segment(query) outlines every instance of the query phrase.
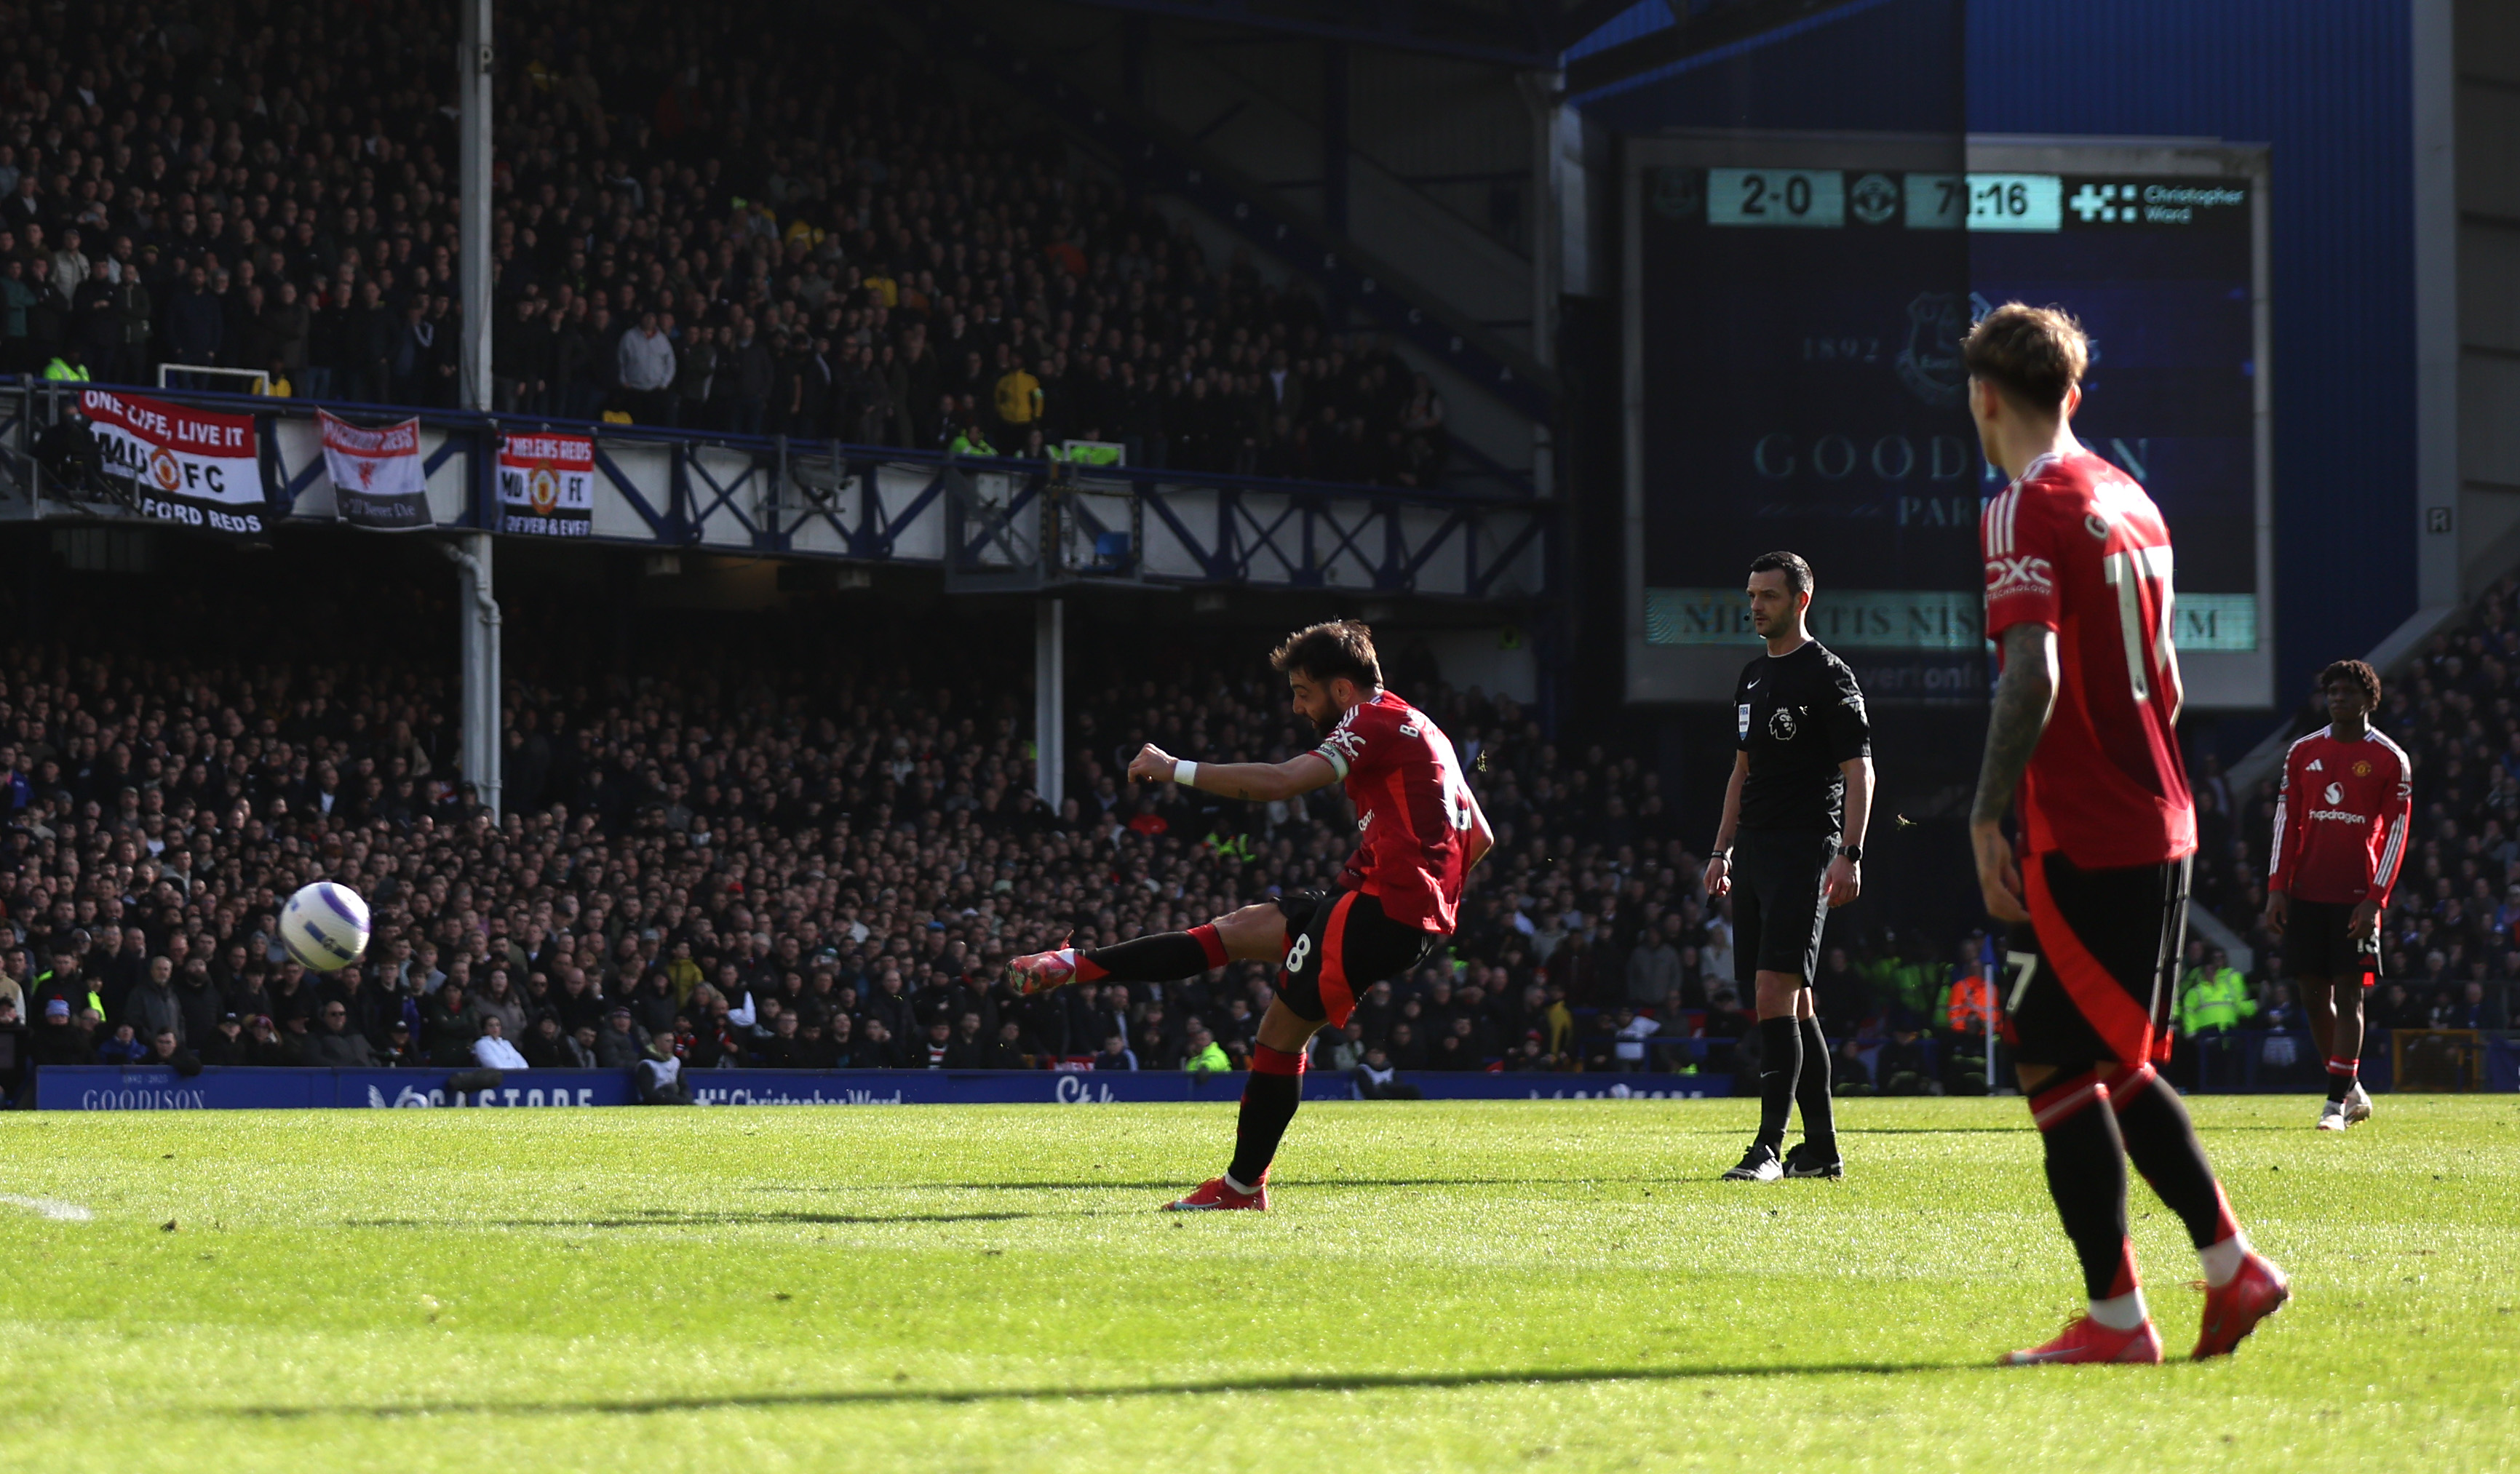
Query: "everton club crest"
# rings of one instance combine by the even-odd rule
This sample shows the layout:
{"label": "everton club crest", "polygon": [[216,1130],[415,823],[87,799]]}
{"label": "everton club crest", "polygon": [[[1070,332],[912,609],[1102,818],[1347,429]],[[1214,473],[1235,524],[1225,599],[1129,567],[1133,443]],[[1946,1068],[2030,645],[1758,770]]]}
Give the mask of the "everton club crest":
{"label": "everton club crest", "polygon": [[1959,347],[1971,326],[1969,299],[1958,293],[1927,291],[1917,294],[1909,305],[1909,327],[1906,341],[1894,365],[1902,383],[1925,404],[1939,408],[1957,408],[1964,398],[1966,376]]}

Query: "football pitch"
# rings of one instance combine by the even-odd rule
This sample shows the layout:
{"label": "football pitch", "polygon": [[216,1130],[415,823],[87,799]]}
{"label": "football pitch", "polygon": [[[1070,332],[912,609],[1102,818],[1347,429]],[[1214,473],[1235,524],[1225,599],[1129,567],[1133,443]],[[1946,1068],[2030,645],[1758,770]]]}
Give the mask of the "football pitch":
{"label": "football pitch", "polygon": [[[1754,1100],[1308,1104],[1290,1132],[1268,1215],[1153,1212],[1223,1161],[1231,1105],[0,1115],[1,1466],[16,1469],[1028,1469],[1242,1468],[2490,1469],[2520,1463],[2520,1096],[2381,1097],[2378,1118],[2339,1139],[2312,1133],[2309,1097],[2207,1097],[2190,1102],[2244,1224],[2295,1279],[2297,1299],[2228,1361],[2198,1366],[1994,1369],[1995,1354],[2044,1339],[2081,1304],[2071,1258],[2044,1193],[2037,1139],[2018,1100],[1841,1101],[1850,1177],[1844,1183],[1717,1184],[1756,1116]],[[2196,1330],[2195,1263],[2176,1221],[2138,1184],[2133,1228],[2166,1343],[2182,1360]]]}

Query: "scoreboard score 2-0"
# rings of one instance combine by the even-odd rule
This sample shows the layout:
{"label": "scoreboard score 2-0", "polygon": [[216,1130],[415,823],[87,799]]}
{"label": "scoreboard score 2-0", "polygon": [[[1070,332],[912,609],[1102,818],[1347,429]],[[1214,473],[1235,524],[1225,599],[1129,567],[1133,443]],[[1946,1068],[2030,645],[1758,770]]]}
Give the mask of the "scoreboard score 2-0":
{"label": "scoreboard score 2-0", "polygon": [[2176,540],[2176,639],[2191,707],[2257,709],[2272,703],[2272,548],[2266,280],[2267,160],[2263,149],[1975,138],[1966,144],[1784,134],[1703,134],[1638,140],[1628,151],[1626,231],[1627,584],[1629,698],[1656,702],[1728,700],[1750,636],[1740,587],[1748,559],[1771,548],[1802,552],[1819,573],[1813,631],[1855,663],[1876,700],[1974,701],[1987,690],[1976,513],[2001,482],[1981,457],[1967,414],[1957,343],[1976,316],[2008,299],[2064,307],[2083,322],[2095,349],[2076,432],[2148,487]]}

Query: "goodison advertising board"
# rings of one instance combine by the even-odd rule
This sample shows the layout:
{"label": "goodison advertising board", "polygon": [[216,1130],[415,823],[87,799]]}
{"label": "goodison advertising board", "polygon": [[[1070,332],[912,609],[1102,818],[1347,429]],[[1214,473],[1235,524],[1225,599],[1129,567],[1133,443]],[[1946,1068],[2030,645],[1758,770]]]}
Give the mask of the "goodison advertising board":
{"label": "goodison advertising board", "polygon": [[[449,1091],[447,1070],[208,1067],[189,1077],[161,1068],[46,1066],[37,1071],[36,1105],[43,1110],[187,1110],[280,1108],[540,1108],[630,1105],[638,1100],[628,1071],[506,1071],[497,1087],[466,1092]],[[689,1072],[682,1080],[698,1105],[883,1105],[979,1103],[1101,1104],[1237,1100],[1244,1076],[1175,1071],[832,1071],[719,1070]],[[1420,1073],[1403,1077],[1428,1099],[1670,1099],[1730,1095],[1730,1076],[1663,1074],[1603,1075]],[[1346,1076],[1325,1073],[1306,1076],[1307,1099],[1353,1099],[1356,1090]]]}
{"label": "goodison advertising board", "polygon": [[2272,703],[2271,396],[2267,376],[2267,156],[2262,149],[1974,138],[1957,168],[1947,140],[1727,132],[1638,140],[1628,149],[1626,232],[1627,605],[1630,700],[1725,702],[1753,643],[1742,587],[1749,559],[1774,548],[1802,553],[1819,576],[1813,633],[1854,662],[1874,701],[1982,699],[1987,684],[1977,515],[2002,479],[1982,459],[1968,415],[1958,342],[1976,317],[2008,299],[2062,306],[2082,320],[2095,350],[2075,426],[2084,442],[2144,483],[2175,537],[2176,639],[2190,708],[2258,709]]}

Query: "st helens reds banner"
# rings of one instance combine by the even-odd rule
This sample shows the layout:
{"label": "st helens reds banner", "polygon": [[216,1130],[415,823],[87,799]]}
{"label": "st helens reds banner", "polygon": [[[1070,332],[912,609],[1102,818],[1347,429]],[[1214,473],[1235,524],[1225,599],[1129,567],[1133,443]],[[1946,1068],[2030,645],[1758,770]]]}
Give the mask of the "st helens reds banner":
{"label": "st helens reds banner", "polygon": [[351,525],[382,530],[405,530],[428,527],[432,520],[427,500],[419,445],[420,423],[417,418],[376,428],[357,426],[319,410],[323,448],[340,520]]}
{"label": "st helens reds banner", "polygon": [[535,434],[504,436],[497,472],[502,513],[500,531],[512,534],[583,538],[591,533],[594,454],[592,438],[581,436]]}
{"label": "st helens reds banner", "polygon": [[92,424],[107,475],[131,482],[140,514],[166,523],[238,538],[258,538],[267,534],[268,507],[259,462],[255,421],[249,417],[193,409],[145,398],[90,389],[82,392],[82,412]]}

